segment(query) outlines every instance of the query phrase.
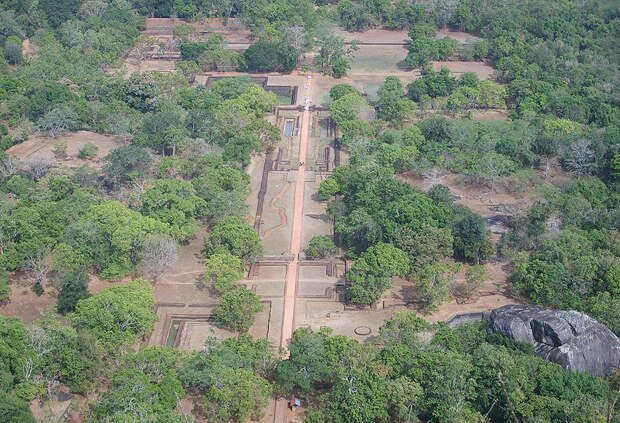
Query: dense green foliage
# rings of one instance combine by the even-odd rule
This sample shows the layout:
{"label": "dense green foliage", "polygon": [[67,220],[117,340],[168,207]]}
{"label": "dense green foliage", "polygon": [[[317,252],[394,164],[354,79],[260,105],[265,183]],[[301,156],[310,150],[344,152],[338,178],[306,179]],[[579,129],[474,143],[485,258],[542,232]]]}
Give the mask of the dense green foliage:
{"label": "dense green foliage", "polygon": [[411,44],[409,46],[409,51],[406,60],[407,65],[413,68],[421,67],[433,60],[443,60],[448,58],[453,54],[457,47],[457,43],[454,39],[447,37],[439,39],[435,39],[425,36],[421,36],[413,39]]}
{"label": "dense green foliage", "polygon": [[19,398],[10,395],[3,391],[0,391],[0,418],[7,423],[34,423],[37,421],[30,410],[29,403]]}
{"label": "dense green foliage", "polygon": [[457,79],[449,75],[448,68],[442,68],[439,72],[435,72],[430,68],[424,70],[423,76],[415,80],[407,86],[409,98],[421,104],[421,108],[432,107],[444,109],[454,112],[461,112],[476,109],[506,108],[505,99],[507,95],[505,88],[492,82],[479,80],[475,73],[464,73]]}
{"label": "dense green foliage", "polygon": [[603,183],[595,179],[591,181],[574,181],[566,190],[550,189],[544,200],[534,205],[527,214],[515,222],[510,232],[504,237],[502,246],[509,254],[511,250],[523,251],[516,256],[513,277],[516,290],[534,302],[560,308],[585,311],[609,326],[616,333],[620,332],[620,324],[616,312],[620,303],[618,291],[620,260],[617,208],[617,196]]}
{"label": "dense green foliage", "polygon": [[[449,195],[440,195],[441,187],[436,187],[427,194],[414,189],[404,182],[395,180],[390,169],[375,163],[361,163],[337,168],[329,179],[333,180],[333,194],[339,194],[343,197],[332,200],[328,206],[328,211],[335,219],[335,231],[342,245],[348,249],[347,255],[359,258],[348,274],[348,281],[352,284],[347,290],[348,300],[357,303],[370,304],[378,300],[385,290],[391,286],[391,277],[396,276],[404,277],[453,254],[456,259],[473,263],[488,261],[492,252],[488,231],[482,218],[464,206],[453,204]],[[425,280],[413,279],[418,288],[423,291]]]}
{"label": "dense green foliage", "polygon": [[244,53],[247,69],[256,72],[268,72],[275,71],[290,72],[297,66],[297,58],[298,52],[291,46],[285,43],[279,42],[259,41],[248,48]]}
{"label": "dense green foliage", "polygon": [[[489,40],[489,56],[496,64],[502,81],[508,83],[508,91],[514,102],[512,108],[517,116],[526,116],[537,113],[548,113],[575,121],[606,126],[619,122],[618,107],[614,105],[613,94],[602,87],[613,79],[613,70],[618,64],[618,49],[617,36],[612,30],[617,24],[618,14],[617,5],[597,1],[580,4],[556,1],[544,5],[535,1],[517,5],[512,3],[493,3],[463,0],[459,2],[453,17],[454,24],[462,30],[478,32]],[[567,59],[571,64],[565,66]]]}
{"label": "dense green foliage", "polygon": [[178,375],[183,366],[185,355],[179,351],[160,347],[148,347],[136,353],[124,357],[123,362],[113,375],[109,390],[101,395],[95,404],[91,404],[89,422],[118,421],[129,421],[136,420],[149,421],[184,422],[188,416],[182,415],[176,411],[177,403],[186,395]]}
{"label": "dense green foliage", "polygon": [[78,302],[75,311],[71,316],[72,322],[76,327],[86,329],[94,335],[110,353],[117,352],[120,346],[129,345],[148,334],[152,331],[154,322],[157,321],[157,316],[153,314],[152,309],[155,304],[152,285],[143,280],[136,280],[128,284],[108,288]]}
{"label": "dense green foliage", "polygon": [[186,362],[182,374],[183,383],[203,396],[203,411],[207,420],[215,422],[246,421],[250,418],[257,420],[261,417],[272,391],[272,386],[264,377],[271,373],[276,362],[265,340],[255,340],[250,336],[245,334],[235,338],[230,338],[220,342],[208,340],[204,351],[196,353]]}
{"label": "dense green foliage", "polygon": [[[426,421],[431,422],[505,422],[515,418],[524,421],[534,418],[551,421],[603,418],[606,412],[607,386],[604,380],[582,374],[569,372],[556,365],[534,356],[532,350],[496,335],[489,335],[480,325],[466,325],[453,330],[441,325],[433,328],[410,313],[398,313],[380,329],[381,349],[340,336],[332,336],[326,327],[315,333],[308,329],[300,329],[295,332],[290,348],[291,356],[276,367],[276,379],[283,390],[307,397],[312,406],[306,419],[315,422]],[[430,343],[423,341],[424,331],[431,329],[434,334]],[[533,371],[538,377],[531,378]]]}
{"label": "dense green foliage", "polygon": [[60,280],[61,287],[58,296],[58,300],[57,309],[59,313],[64,314],[74,311],[78,301],[89,297],[90,295],[88,291],[88,275],[83,271],[77,271],[66,275]]}
{"label": "dense green foliage", "polygon": [[10,300],[11,289],[9,285],[8,273],[4,270],[0,270],[0,305],[5,304]]}

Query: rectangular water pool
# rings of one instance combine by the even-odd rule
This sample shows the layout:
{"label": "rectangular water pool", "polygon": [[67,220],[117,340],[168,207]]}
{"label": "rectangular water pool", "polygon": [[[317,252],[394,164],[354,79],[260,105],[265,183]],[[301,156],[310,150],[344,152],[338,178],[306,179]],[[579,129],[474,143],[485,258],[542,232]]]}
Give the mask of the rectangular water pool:
{"label": "rectangular water pool", "polygon": [[294,123],[294,121],[292,120],[288,120],[285,122],[284,131],[284,135],[289,137],[293,135]]}

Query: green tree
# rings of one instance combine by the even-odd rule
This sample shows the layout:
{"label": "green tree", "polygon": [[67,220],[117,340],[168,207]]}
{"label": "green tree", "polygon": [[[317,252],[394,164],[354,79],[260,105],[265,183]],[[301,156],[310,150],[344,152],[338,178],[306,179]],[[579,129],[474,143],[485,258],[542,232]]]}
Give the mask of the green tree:
{"label": "green tree", "polygon": [[486,228],[484,219],[479,215],[469,211],[456,219],[453,229],[454,239],[454,253],[456,258],[476,264],[483,262],[489,258],[492,252],[492,247],[489,238],[489,232]]}
{"label": "green tree", "polygon": [[205,417],[211,422],[224,423],[232,421],[242,422],[249,419],[256,420],[260,419],[272,393],[272,388],[268,381],[259,376],[254,375],[251,371],[244,369],[225,368],[217,371],[216,382],[208,388],[203,399]]}
{"label": "green tree", "polygon": [[447,299],[449,295],[451,285],[454,279],[454,271],[450,265],[439,263],[433,263],[425,266],[417,273],[415,274],[414,281],[419,296],[422,301],[422,307],[424,311],[431,311],[436,310],[438,305]]}
{"label": "green tree", "polygon": [[[113,100],[98,109],[95,115],[95,130],[100,133],[115,134],[126,136],[133,134],[141,127],[142,113],[136,109],[132,108],[125,102],[117,100]],[[124,149],[123,152],[125,154],[133,150],[128,149]]]}
{"label": "green tree", "polygon": [[278,363],[275,372],[275,377],[279,387],[286,393],[299,391],[301,395],[307,396],[320,386],[330,385],[337,376],[331,367],[331,361],[326,348],[325,341],[331,329],[324,327],[317,334],[308,328],[300,328],[294,332],[288,349],[290,353],[289,358]]}
{"label": "green tree", "polygon": [[320,259],[327,258],[332,256],[336,253],[337,249],[333,241],[331,236],[325,235],[317,235],[312,238],[309,242],[308,247],[304,251],[307,257],[311,259]]}
{"label": "green tree", "polygon": [[125,205],[117,201],[109,200],[90,207],[78,221],[68,226],[65,231],[64,236],[66,243],[73,247],[80,255],[86,257],[103,276],[108,278],[119,279],[133,270],[140,257],[141,249],[146,238],[153,234],[166,234],[170,231],[167,225],[130,209]]}
{"label": "green tree", "polygon": [[364,31],[374,26],[374,18],[372,14],[364,8],[364,4],[355,4],[348,0],[346,0],[339,3],[337,9],[342,26],[348,31]]}
{"label": "green tree", "polygon": [[386,387],[385,380],[373,372],[369,371],[365,371],[348,380],[342,380],[336,383],[329,395],[330,407],[330,413],[333,417],[332,421],[340,423],[360,423],[376,421],[387,421],[388,417],[388,393]]}
{"label": "green tree", "polygon": [[350,93],[345,95],[344,95],[330,103],[330,114],[331,118],[338,126],[348,121],[356,120],[359,114],[367,104],[363,97],[357,93]]}
{"label": "green tree", "polygon": [[248,225],[246,221],[238,217],[231,216],[224,219],[214,226],[209,236],[205,241],[205,253],[206,257],[210,257],[215,254],[229,253],[246,261],[250,261],[262,253],[262,249],[258,235],[253,228]]}
{"label": "green tree", "polygon": [[26,327],[20,320],[16,318],[0,316],[0,393],[10,391],[16,383],[20,382],[26,378],[25,367],[28,361],[32,359],[32,353],[28,346],[28,333]]}
{"label": "green tree", "polygon": [[185,79],[191,84],[196,81],[196,76],[200,73],[201,69],[199,65],[194,61],[183,61],[175,63],[175,69],[182,74]]}
{"label": "green tree", "polygon": [[347,276],[347,280],[353,284],[347,288],[347,296],[348,300],[355,303],[370,304],[378,300],[385,291],[391,287],[391,277],[398,276],[404,277],[410,271],[410,260],[406,253],[390,244],[384,243],[378,243],[365,251],[351,268]]}
{"label": "green tree", "polygon": [[418,156],[419,152],[418,148],[414,145],[409,146],[405,146],[389,144],[381,144],[375,153],[375,159],[381,166],[392,168],[398,173],[405,172],[411,169],[417,156]]}
{"label": "green tree", "polygon": [[356,45],[346,46],[343,38],[337,36],[329,35],[319,40],[320,51],[316,62],[321,68],[323,73],[329,75],[339,78],[343,77],[350,68],[349,60],[353,53],[358,49]]}
{"label": "green tree", "polygon": [[236,337],[228,338],[222,341],[218,341],[210,337],[205,343],[205,349],[195,354],[185,363],[182,373],[183,384],[203,392],[217,383],[219,370],[226,368],[252,370],[255,374],[265,376],[270,375],[277,361],[271,351],[266,339],[255,339],[248,334],[240,334]]}
{"label": "green tree", "polygon": [[49,83],[33,92],[29,100],[26,112],[27,115],[31,120],[36,121],[48,112],[56,107],[77,101],[80,98],[67,87],[67,86],[56,83]]}
{"label": "green tree", "polygon": [[29,329],[29,343],[36,357],[33,368],[37,378],[48,380],[56,380],[65,385],[69,386],[73,392],[84,394],[90,389],[100,369],[102,362],[103,351],[94,336],[84,331],[77,330],[70,326],[65,325],[59,318],[53,315],[49,315],[38,321]]}
{"label": "green tree", "polygon": [[145,192],[142,197],[142,213],[147,216],[154,218],[170,226],[172,235],[179,240],[185,240],[194,236],[200,224],[198,218],[205,214],[208,206],[206,202],[198,196],[191,182],[178,178],[172,179],[160,179],[155,181],[154,186]]}
{"label": "green tree", "polygon": [[620,181],[620,153],[616,153],[613,157],[610,164],[611,174],[612,178],[617,181]]}
{"label": "green tree", "polygon": [[451,94],[458,84],[456,79],[450,76],[450,73],[448,69],[443,66],[439,72],[434,72],[431,66],[423,70],[423,75],[407,85],[408,95],[409,98],[414,101],[419,102],[428,97],[433,98],[445,96]]}
{"label": "green tree", "polygon": [[11,289],[8,283],[8,275],[5,269],[0,269],[0,305],[7,304],[10,300],[11,293]]}
{"label": "green tree", "polygon": [[449,228],[440,228],[433,226],[423,224],[419,230],[415,230],[409,227],[402,226],[396,229],[393,235],[394,241],[394,245],[407,253],[411,261],[412,269],[415,271],[420,269],[426,265],[440,260],[452,255],[453,247],[453,238]]}
{"label": "green tree", "polygon": [[128,284],[107,288],[89,297],[78,302],[74,313],[70,317],[74,327],[87,330],[99,340],[109,353],[114,354],[118,352],[119,348],[128,347],[140,338],[149,334],[153,329],[154,323],[158,319],[152,310],[155,304],[152,285],[143,280],[137,279]]}
{"label": "green tree", "polygon": [[185,112],[179,105],[161,101],[158,105],[157,109],[145,115],[142,121],[141,133],[139,134],[144,136],[134,138],[134,143],[139,145],[148,146],[158,151],[163,155],[167,153],[175,156],[177,147],[184,139],[187,135],[187,130],[184,124]]}
{"label": "green tree", "polygon": [[402,121],[411,117],[411,113],[415,110],[416,105],[410,100],[403,98],[403,87],[401,81],[396,77],[391,76],[386,78],[384,82],[378,89],[378,99],[375,105],[378,118],[392,122],[399,126],[402,125]]}
{"label": "green tree", "polygon": [[4,42],[4,53],[5,57],[10,64],[15,65],[21,64],[23,59],[22,52],[22,40],[18,37],[14,35],[10,35]]}
{"label": "green tree", "polygon": [[[471,381],[471,376],[473,372],[472,360],[469,356],[447,351],[435,350],[422,355],[412,363],[415,367],[410,372],[411,378],[420,384],[426,394],[422,406],[427,411],[434,421],[460,421],[461,416],[471,415],[470,402],[474,397],[475,389]],[[476,419],[463,420],[472,422],[481,421],[480,416]]]}
{"label": "green tree", "polygon": [[86,272],[82,271],[75,271],[77,272],[66,274],[60,281],[60,286],[61,286],[58,297],[57,309],[59,313],[64,314],[74,311],[78,301],[89,297],[90,295],[88,288],[88,276]]}
{"label": "green tree", "polygon": [[130,145],[119,147],[111,151],[104,159],[103,172],[110,178],[113,183],[119,183],[128,180],[136,179],[143,176],[151,162],[151,158],[145,149],[137,146]]}
{"label": "green tree", "polygon": [[205,266],[204,277],[203,281],[206,285],[211,287],[219,294],[223,294],[235,288],[235,283],[243,278],[245,272],[245,268],[243,260],[237,257],[227,253],[221,254],[214,254],[207,259]]}
{"label": "green tree", "polygon": [[0,390],[0,418],[3,422],[10,423],[36,423],[37,420],[34,417],[29,407],[29,403],[25,401]]}
{"label": "green tree", "polygon": [[38,6],[39,10],[45,14],[47,21],[52,27],[58,27],[64,22],[75,16],[82,2],[81,0],[40,0]]}
{"label": "green tree", "polygon": [[281,131],[278,127],[263,119],[256,119],[248,125],[245,129],[248,135],[252,136],[257,138],[258,143],[261,147],[261,149],[269,151],[277,147],[278,144],[281,140]]}
{"label": "green tree", "polygon": [[322,181],[319,186],[318,195],[321,200],[327,200],[331,197],[339,192],[340,190],[338,183],[334,178],[329,177]]}
{"label": "green tree", "polygon": [[247,68],[251,71],[256,72],[268,72],[275,71],[290,72],[296,67],[297,61],[297,51],[289,44],[281,42],[261,41],[253,44],[243,53],[245,58]]}
{"label": "green tree", "polygon": [[421,67],[433,60],[441,60],[446,58],[453,54],[457,46],[457,42],[453,39],[449,37],[438,39],[433,39],[426,36],[421,36],[417,37],[412,37],[412,42],[408,48],[408,54],[405,60],[408,65],[413,68]]}
{"label": "green tree", "polygon": [[174,423],[180,423],[188,420],[176,412],[177,402],[186,395],[174,371],[167,372],[166,376],[154,378],[150,375],[137,369],[129,369],[116,372],[112,378],[109,391],[104,393],[97,402],[90,405],[90,412],[94,421],[103,421],[111,419],[115,421],[162,421]]}
{"label": "green tree", "polygon": [[389,413],[392,418],[404,423],[415,422],[417,417],[416,412],[419,407],[420,400],[423,398],[423,392],[421,386],[406,376],[401,376],[395,379],[387,381],[386,386],[387,393],[389,400]]}
{"label": "green tree", "polygon": [[338,100],[340,98],[348,94],[352,94],[359,93],[357,89],[351,85],[347,84],[335,84],[330,90],[329,94],[332,101]]}
{"label": "green tree", "polygon": [[263,309],[263,305],[260,301],[260,297],[250,290],[243,286],[224,293],[220,299],[220,302],[213,312],[214,320],[220,325],[226,328],[241,332],[246,332],[253,325],[255,315]]}
{"label": "green tree", "polygon": [[47,132],[48,135],[54,138],[66,132],[78,129],[78,116],[74,110],[68,105],[60,105],[44,114],[38,121],[38,129],[43,132]]}

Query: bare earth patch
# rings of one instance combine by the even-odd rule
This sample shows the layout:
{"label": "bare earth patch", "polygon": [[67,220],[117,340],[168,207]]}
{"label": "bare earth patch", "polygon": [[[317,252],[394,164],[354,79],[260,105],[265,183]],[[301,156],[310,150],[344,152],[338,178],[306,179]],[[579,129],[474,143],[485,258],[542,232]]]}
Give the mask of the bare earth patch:
{"label": "bare earth patch", "polygon": [[448,68],[451,74],[457,77],[464,73],[469,72],[475,73],[480,79],[487,80],[493,79],[494,68],[486,63],[477,61],[432,61],[431,63],[435,71],[439,71],[442,67]]}
{"label": "bare earth patch", "polygon": [[357,41],[363,43],[374,43],[397,44],[402,44],[410,42],[407,30],[389,30],[376,28],[361,32],[349,32],[341,28],[337,28],[334,32],[334,34],[342,37],[346,42]]}
{"label": "bare earth patch", "polygon": [[438,31],[438,32],[435,38],[439,39],[447,37],[451,37],[461,44],[467,44],[475,42],[482,40],[483,39],[470,33],[459,31],[454,31],[447,29],[442,29]]}
{"label": "bare earth patch", "polygon": [[23,40],[22,45],[22,54],[24,58],[31,59],[38,57],[38,48],[32,43],[31,39],[27,38]]}
{"label": "bare earth patch", "polygon": [[[8,149],[6,152],[10,155],[24,162],[36,160],[44,160],[54,162],[59,165],[65,165],[71,167],[79,167],[85,165],[98,166],[97,161],[105,156],[113,149],[123,144],[119,136],[105,135],[87,131],[77,131],[75,132],[67,133],[56,138],[52,138],[41,134],[32,136],[27,140]],[[90,160],[83,160],[78,157],[78,153],[88,143],[95,144],[98,148],[97,154]],[[57,158],[54,153],[54,143],[58,141],[67,141],[67,150],[66,157],[62,158]]]}
{"label": "bare earth patch", "polygon": [[[409,43],[411,40],[408,34],[408,30],[391,30],[378,28],[374,28],[363,32],[349,32],[341,28],[337,28],[333,34],[343,37],[347,42],[355,41],[362,42],[391,44],[404,43]],[[446,29],[440,29],[435,37],[438,39],[449,37],[454,38],[459,44],[467,44],[481,40],[481,38],[470,33],[459,31],[454,31]]]}
{"label": "bare earth patch", "polygon": [[[464,304],[459,304],[453,299],[446,301],[439,305],[438,310],[423,317],[430,322],[446,321],[459,314],[489,311],[507,304],[519,303],[519,301],[512,297],[508,291],[508,285],[507,280],[509,276],[509,266],[507,262],[494,262],[485,265],[489,279],[480,289],[475,297],[471,301]],[[457,282],[463,281],[462,274],[460,279],[457,278]]]}
{"label": "bare earth patch", "polygon": [[[31,323],[42,317],[47,310],[54,309],[57,301],[57,296],[56,289],[52,286],[50,279],[44,287],[45,291],[44,295],[38,296],[33,292],[32,287],[34,283],[33,279],[23,272],[14,272],[9,275],[9,282],[11,286],[11,299],[9,303],[0,307],[0,315],[21,318],[26,324]],[[96,293],[108,287],[121,285],[130,282],[129,278],[116,282],[112,282],[105,280],[93,275],[90,279],[88,288],[91,293]]]}

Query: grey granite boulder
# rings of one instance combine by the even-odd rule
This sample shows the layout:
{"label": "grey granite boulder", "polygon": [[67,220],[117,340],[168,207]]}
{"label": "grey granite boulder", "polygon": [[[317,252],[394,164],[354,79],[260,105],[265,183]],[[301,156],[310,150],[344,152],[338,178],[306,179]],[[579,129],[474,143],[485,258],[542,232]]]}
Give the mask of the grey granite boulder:
{"label": "grey granite boulder", "polygon": [[562,311],[531,305],[508,305],[496,309],[491,312],[488,319],[488,327],[490,331],[506,336],[515,340],[528,343],[533,345],[538,355],[546,359],[557,363],[570,370],[586,372],[598,376],[608,376],[614,368],[620,368],[620,339],[611,332],[608,328],[586,315],[575,311]]}

